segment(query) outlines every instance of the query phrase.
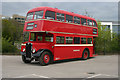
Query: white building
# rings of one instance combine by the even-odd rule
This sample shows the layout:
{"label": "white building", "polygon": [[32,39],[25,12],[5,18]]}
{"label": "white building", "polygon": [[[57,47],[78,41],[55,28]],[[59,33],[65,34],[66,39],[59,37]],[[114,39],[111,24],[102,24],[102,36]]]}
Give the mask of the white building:
{"label": "white building", "polygon": [[113,32],[117,34],[120,34],[120,21],[101,21],[101,25],[106,26],[107,29],[108,27],[111,31],[112,34]]}

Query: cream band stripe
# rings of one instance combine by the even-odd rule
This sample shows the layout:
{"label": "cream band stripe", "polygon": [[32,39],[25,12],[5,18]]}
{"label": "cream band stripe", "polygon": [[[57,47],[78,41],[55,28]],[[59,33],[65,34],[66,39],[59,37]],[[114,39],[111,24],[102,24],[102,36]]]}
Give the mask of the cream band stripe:
{"label": "cream band stripe", "polygon": [[96,35],[84,34],[72,33],[60,32],[48,31],[29,31],[32,32],[45,32],[56,33],[69,34],[77,35],[81,35],[92,36],[98,36]]}
{"label": "cream band stripe", "polygon": [[56,44],[53,46],[93,46],[93,44]]}

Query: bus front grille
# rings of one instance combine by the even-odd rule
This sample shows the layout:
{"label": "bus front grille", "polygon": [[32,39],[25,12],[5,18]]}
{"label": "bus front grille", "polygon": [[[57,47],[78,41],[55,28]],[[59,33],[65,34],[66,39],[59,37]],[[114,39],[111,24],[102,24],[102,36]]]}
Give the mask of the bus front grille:
{"label": "bus front grille", "polygon": [[31,58],[31,51],[32,53],[31,48],[32,47],[31,43],[26,43],[26,58]]}

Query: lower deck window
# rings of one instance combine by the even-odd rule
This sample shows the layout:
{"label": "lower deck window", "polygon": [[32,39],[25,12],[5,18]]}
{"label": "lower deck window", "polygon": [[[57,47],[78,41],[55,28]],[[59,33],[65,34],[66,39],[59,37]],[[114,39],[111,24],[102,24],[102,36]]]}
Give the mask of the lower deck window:
{"label": "lower deck window", "polygon": [[92,44],[92,38],[88,38],[87,41],[88,44]]}
{"label": "lower deck window", "polygon": [[60,36],[57,36],[56,39],[56,43],[59,44],[64,44],[64,37]]}
{"label": "lower deck window", "polygon": [[38,36],[38,41],[42,41],[42,36]]}
{"label": "lower deck window", "polygon": [[80,37],[74,37],[74,44],[80,44]]}
{"label": "lower deck window", "polygon": [[72,44],[73,40],[73,37],[66,37],[66,44]]}
{"label": "lower deck window", "polygon": [[31,41],[36,41],[36,33],[31,33],[30,37],[31,35],[30,40]]}
{"label": "lower deck window", "polygon": [[86,44],[86,38],[81,38],[81,44]]}
{"label": "lower deck window", "polygon": [[51,36],[46,36],[45,39],[45,41],[52,42],[53,42],[53,37]]}

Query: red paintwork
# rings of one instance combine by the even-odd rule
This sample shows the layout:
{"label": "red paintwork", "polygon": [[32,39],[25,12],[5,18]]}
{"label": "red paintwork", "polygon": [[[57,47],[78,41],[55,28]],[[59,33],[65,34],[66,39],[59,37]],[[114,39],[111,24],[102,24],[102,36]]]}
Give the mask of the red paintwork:
{"label": "red paintwork", "polygon": [[[56,57],[57,58],[61,58],[59,60],[67,59],[76,58],[81,58],[82,56],[83,50],[86,48],[88,48],[90,52],[90,57],[93,57],[93,46],[88,46],[90,47],[86,46],[55,46],[54,49],[54,61]],[[93,40],[93,37],[89,36],[73,35],[69,34],[54,34],[54,37],[59,36],[61,36],[70,37],[68,36],[73,37],[79,37],[92,38]],[[73,52],[74,48],[75,50],[79,49],[81,50],[77,52]],[[56,39],[55,38],[55,40],[56,40]],[[81,40],[80,41],[81,43]],[[64,42],[65,42],[65,41],[64,40]],[[92,42],[93,44],[93,41]]]}
{"label": "red paintwork", "polygon": [[44,57],[44,62],[47,63],[48,63],[50,59],[49,55],[46,54]]}
{"label": "red paintwork", "polygon": [[[93,34],[93,29],[99,29],[97,27],[93,27],[78,25],[62,22],[56,22],[56,20],[52,21],[46,20],[42,20],[38,19],[40,20],[33,20],[32,22],[32,20],[25,22],[24,30],[22,31],[27,32],[25,31],[34,32],[40,32],[43,34],[43,41],[35,41],[30,41],[30,38],[28,42],[32,43],[34,45],[31,47],[37,51],[40,49],[49,49],[52,53],[54,56],[54,60],[55,62],[56,58],[60,58],[58,60],[68,59],[75,58],[81,58],[82,56],[83,50],[86,48],[88,48],[90,53],[90,57],[93,57],[94,55],[94,53],[93,46],[54,46],[56,43],[56,36],[73,37],[79,37],[92,38],[92,44],[93,42],[93,36],[89,36]],[[44,10],[43,19],[44,19],[46,9],[47,10],[53,11],[65,14],[67,14],[75,16],[82,18],[91,19],[89,20],[94,20],[96,23],[95,19],[85,16],[84,16],[77,14],[61,10],[53,8],[47,7],[37,7],[39,8],[35,8],[29,11],[28,12],[28,13],[37,11],[42,10]],[[53,40],[55,41],[51,42],[46,42],[44,41],[45,39],[44,38],[46,34],[45,32],[41,32],[41,31],[53,31],[53,32],[48,32],[52,34],[54,39]],[[31,23],[34,22],[34,24],[38,24],[37,25],[36,29],[35,27],[31,30],[26,30],[27,24],[27,23]],[[79,35],[73,34],[68,34],[56,33],[52,33],[54,32],[58,32],[73,33],[78,33]],[[72,51],[75,49],[80,49],[80,51],[75,51],[77,52]],[[25,46],[21,46],[21,50],[22,52],[24,47],[25,49]],[[95,34],[94,35],[98,36],[98,30],[97,30],[97,34]],[[79,34],[87,34],[88,35],[82,35]],[[24,44],[27,42],[22,43]],[[66,44],[65,42],[64,44]]]}
{"label": "red paintwork", "polygon": [[[80,25],[82,24],[78,25],[72,24],[63,22],[59,22],[56,20],[51,21],[49,20],[38,20],[34,21],[30,21],[26,22],[24,27],[24,31],[48,31],[61,32],[72,33],[87,34],[93,35],[93,30],[93,29],[97,29],[97,27],[91,27]],[[28,12],[28,13],[37,11],[42,10],[44,10],[43,19],[46,19],[44,18],[46,10],[48,10],[61,13],[66,14],[73,15],[71,16],[76,16],[82,18],[93,20],[96,22],[94,18],[92,18],[85,16],[77,14],[70,12],[65,11],[53,8],[47,7],[37,7],[39,8],[35,8],[29,11]],[[27,24],[30,23],[31,23],[34,22],[34,24],[38,24],[36,25],[40,27],[35,28],[35,27],[31,30],[26,30]],[[94,35],[98,36],[98,32],[97,34],[94,34]]]}

